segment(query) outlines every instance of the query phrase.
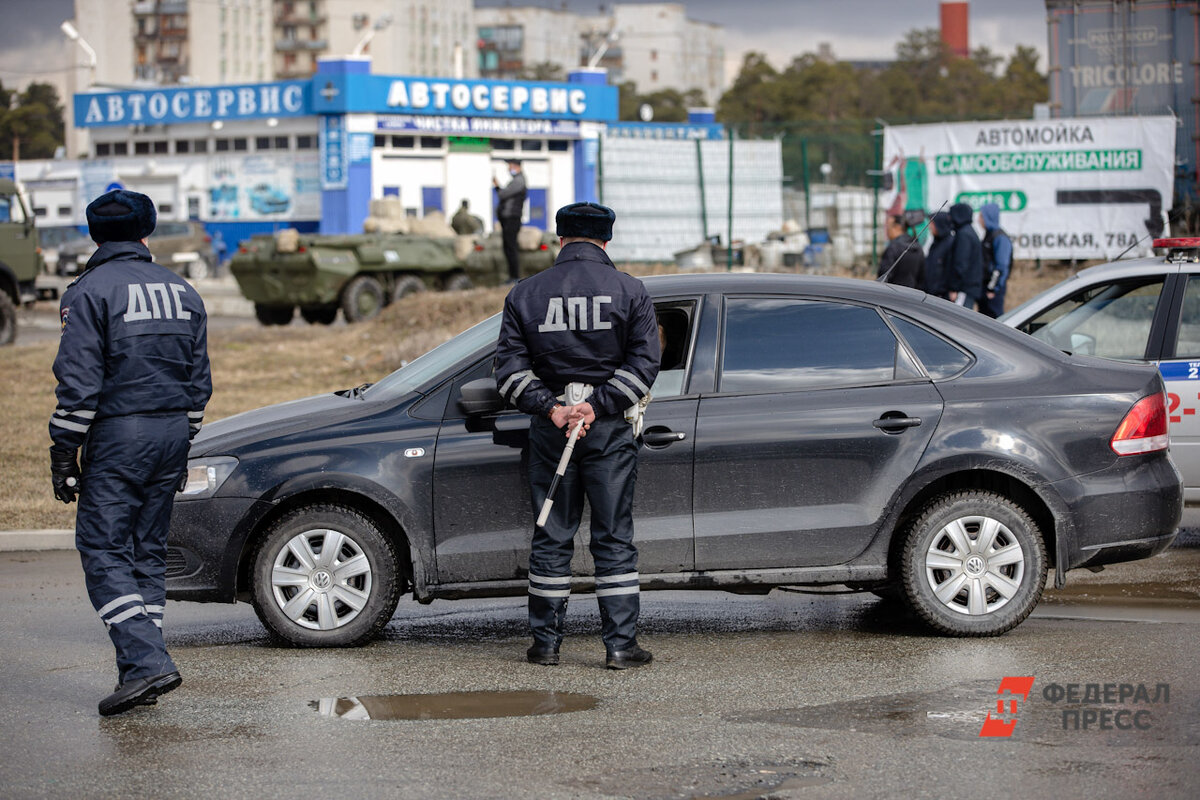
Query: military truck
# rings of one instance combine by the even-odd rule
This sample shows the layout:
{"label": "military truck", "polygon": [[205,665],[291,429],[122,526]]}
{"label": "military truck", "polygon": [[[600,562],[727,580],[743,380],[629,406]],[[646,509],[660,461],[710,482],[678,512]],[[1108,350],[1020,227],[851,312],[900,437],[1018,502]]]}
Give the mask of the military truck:
{"label": "military truck", "polygon": [[[357,322],[375,317],[386,305],[411,293],[427,290],[449,291],[501,284],[508,277],[499,234],[483,239],[468,236],[444,237],[405,233],[371,233],[340,235],[299,234],[291,228],[275,234],[261,234],[241,242],[229,265],[243,295],[254,303],[257,319],[265,325],[287,325],[298,308],[303,319],[313,324],[332,324],[340,308],[347,322]],[[530,275],[552,266],[559,248],[556,236],[528,228],[520,252],[521,274]]]}
{"label": "military truck", "polygon": [[17,309],[21,304],[34,302],[38,297],[35,281],[43,273],[45,266],[40,250],[38,234],[33,217],[15,182],[10,179],[0,179],[0,346],[12,344],[15,340],[17,331]]}

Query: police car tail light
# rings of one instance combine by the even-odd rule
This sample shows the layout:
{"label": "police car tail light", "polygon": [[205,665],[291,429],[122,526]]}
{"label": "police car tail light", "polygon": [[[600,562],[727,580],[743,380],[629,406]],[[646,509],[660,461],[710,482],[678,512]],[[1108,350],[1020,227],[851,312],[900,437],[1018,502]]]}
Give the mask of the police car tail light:
{"label": "police car tail light", "polygon": [[1125,416],[1111,439],[1110,446],[1118,455],[1130,455],[1165,450],[1169,445],[1167,415],[1165,397],[1164,393],[1157,393],[1143,398],[1136,403]]}

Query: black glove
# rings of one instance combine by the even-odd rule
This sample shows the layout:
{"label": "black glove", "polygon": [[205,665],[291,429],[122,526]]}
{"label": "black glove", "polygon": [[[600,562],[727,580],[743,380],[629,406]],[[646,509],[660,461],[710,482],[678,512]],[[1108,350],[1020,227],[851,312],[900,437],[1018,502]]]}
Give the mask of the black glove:
{"label": "black glove", "polygon": [[79,489],[80,470],[78,465],[75,451],[56,447],[50,447],[53,491],[56,498],[67,505],[76,500]]}

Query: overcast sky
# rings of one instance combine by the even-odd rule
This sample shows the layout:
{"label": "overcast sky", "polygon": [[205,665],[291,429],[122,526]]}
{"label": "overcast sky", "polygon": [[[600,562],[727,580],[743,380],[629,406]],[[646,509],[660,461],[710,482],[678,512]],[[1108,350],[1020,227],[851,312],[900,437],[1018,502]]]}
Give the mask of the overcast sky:
{"label": "overcast sky", "polygon": [[[895,44],[906,30],[938,26],[939,0],[683,0],[690,18],[724,25],[729,79],[733,78],[744,51],[761,50],[777,68],[783,68],[796,54],[815,52],[820,42],[830,42],[837,57],[852,59],[884,59],[893,57]],[[59,23],[74,16],[74,0],[0,0],[0,78],[6,86],[23,85],[31,79],[58,82],[71,58],[83,55],[66,47]],[[970,46],[985,46],[1002,55],[1010,55],[1018,44],[1035,46],[1042,57],[1038,67],[1046,71],[1046,16],[1044,0],[972,0],[970,4]],[[476,0],[479,6],[528,5],[561,8],[564,0]],[[595,0],[565,0],[566,6],[579,13],[598,13],[601,4]],[[111,0],[118,9],[126,6],[124,0]],[[336,4],[353,0],[326,0]]]}

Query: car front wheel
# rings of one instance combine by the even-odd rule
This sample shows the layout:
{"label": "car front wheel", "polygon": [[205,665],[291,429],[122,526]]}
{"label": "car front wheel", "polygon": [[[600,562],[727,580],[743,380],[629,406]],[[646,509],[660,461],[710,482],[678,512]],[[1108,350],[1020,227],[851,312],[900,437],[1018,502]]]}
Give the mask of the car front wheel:
{"label": "car front wheel", "polygon": [[404,579],[394,546],[373,521],[353,509],[334,505],[315,505],[294,510],[277,521],[259,545],[253,560],[252,587],[253,603],[258,616],[272,634],[296,647],[353,647],[367,643],[392,619]]}
{"label": "car front wheel", "polygon": [[992,636],[1004,633],[1024,620],[1040,600],[1046,579],[1046,552],[1041,532],[1026,511],[1001,495],[984,491],[965,491],[941,496],[928,505],[909,529],[902,556],[902,586],[908,604],[934,629],[953,636]]}

